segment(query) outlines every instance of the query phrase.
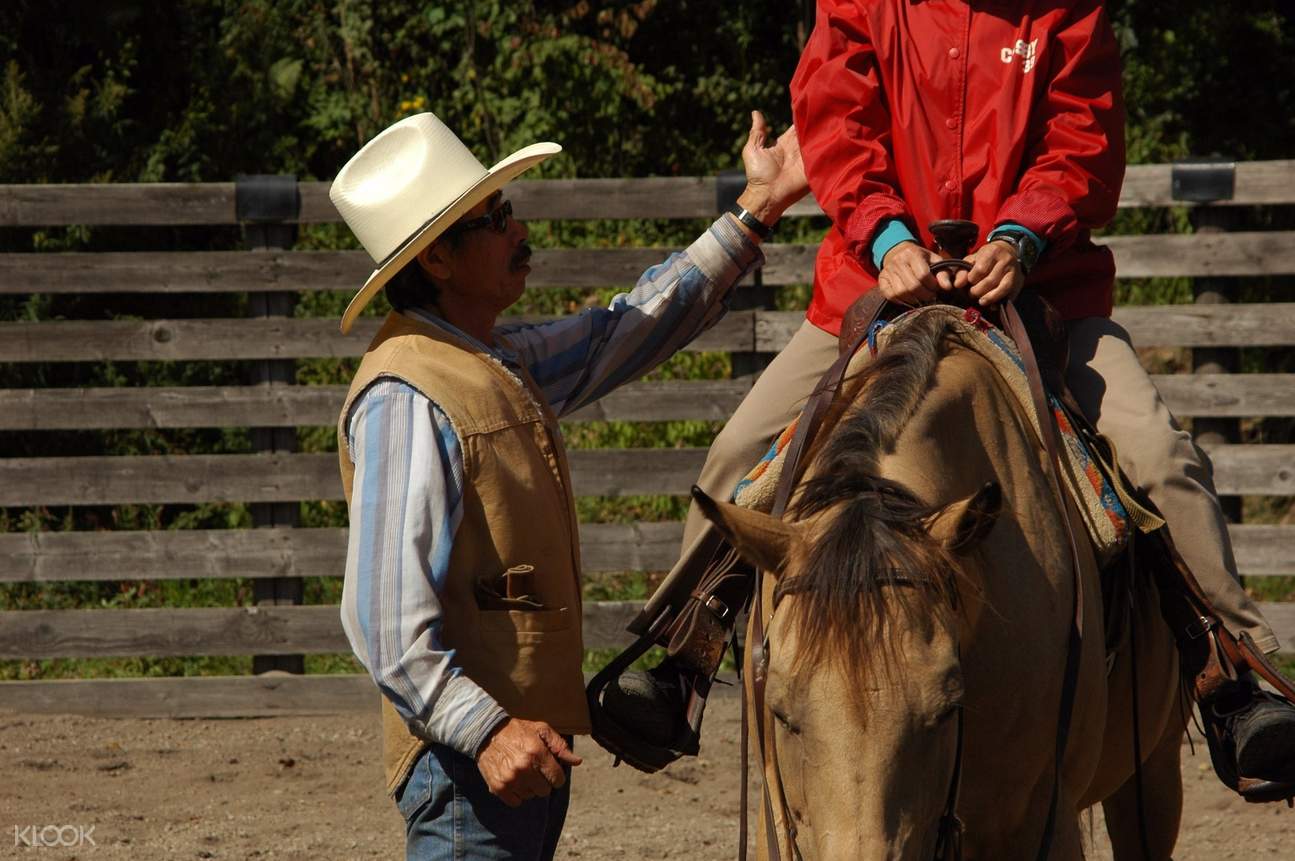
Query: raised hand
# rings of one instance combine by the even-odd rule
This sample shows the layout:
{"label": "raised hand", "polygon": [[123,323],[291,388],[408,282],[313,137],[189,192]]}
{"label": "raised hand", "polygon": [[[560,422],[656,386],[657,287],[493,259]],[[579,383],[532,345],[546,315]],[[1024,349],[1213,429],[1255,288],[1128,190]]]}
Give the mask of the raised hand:
{"label": "raised hand", "polygon": [[752,124],[742,151],[742,158],[748,185],[737,202],[766,224],[771,226],[784,211],[808,192],[808,186],[795,129],[790,127],[772,146],[766,146],[771,129],[760,111],[752,111]]}

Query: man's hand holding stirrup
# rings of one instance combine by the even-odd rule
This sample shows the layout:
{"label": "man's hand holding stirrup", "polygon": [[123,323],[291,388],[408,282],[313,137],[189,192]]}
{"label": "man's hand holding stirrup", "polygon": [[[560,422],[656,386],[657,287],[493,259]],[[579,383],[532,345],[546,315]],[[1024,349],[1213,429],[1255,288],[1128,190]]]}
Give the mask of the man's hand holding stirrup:
{"label": "man's hand holding stirrup", "polygon": [[477,753],[477,765],[490,791],[510,806],[515,807],[532,798],[548,796],[552,790],[565,785],[566,777],[561,765],[579,766],[583,760],[569,749],[564,738],[545,722],[510,718],[497,727]]}

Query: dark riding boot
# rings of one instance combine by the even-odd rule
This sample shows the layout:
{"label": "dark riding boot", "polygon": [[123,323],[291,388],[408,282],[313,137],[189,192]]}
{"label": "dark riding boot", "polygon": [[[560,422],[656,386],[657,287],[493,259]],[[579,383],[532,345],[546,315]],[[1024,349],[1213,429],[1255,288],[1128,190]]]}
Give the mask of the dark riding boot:
{"label": "dark riding boot", "polygon": [[685,713],[685,701],[681,675],[668,658],[650,671],[627,671],[605,688],[602,701],[604,710],[621,726],[637,735],[646,743],[661,747],[672,747],[688,729]]}
{"label": "dark riding boot", "polygon": [[1212,761],[1218,775],[1248,801],[1264,802],[1288,799],[1295,795],[1295,704],[1262,690],[1248,673],[1241,679],[1223,684],[1215,695],[1201,701],[1200,705]]}
{"label": "dark riding boot", "polygon": [[[1217,614],[1164,528],[1145,537],[1150,553],[1143,553],[1140,558],[1152,560],[1163,616],[1174,633],[1186,678],[1199,708],[1212,763],[1220,780],[1251,803],[1295,799],[1295,688],[1274,668],[1246,630],[1234,635],[1221,625]],[[1260,676],[1282,694],[1271,695],[1259,687]]]}

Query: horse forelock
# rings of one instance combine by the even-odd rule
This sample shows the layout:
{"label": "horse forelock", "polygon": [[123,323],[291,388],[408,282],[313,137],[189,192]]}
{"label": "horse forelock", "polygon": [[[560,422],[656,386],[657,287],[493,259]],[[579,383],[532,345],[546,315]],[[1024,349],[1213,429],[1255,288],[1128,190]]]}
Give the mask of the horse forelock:
{"label": "horse forelock", "polygon": [[957,559],[928,533],[928,524],[936,512],[902,485],[878,475],[880,458],[891,450],[930,388],[937,364],[946,352],[945,337],[952,323],[944,315],[920,315],[892,338],[875,358],[852,382],[844,397],[853,400],[814,457],[811,474],[798,495],[792,514],[815,523],[803,562],[779,585],[780,594],[797,596],[791,611],[800,647],[795,661],[804,669],[828,658],[855,676],[889,673],[902,664],[894,653],[897,643],[886,631],[896,624],[931,624],[947,618],[955,602]]}

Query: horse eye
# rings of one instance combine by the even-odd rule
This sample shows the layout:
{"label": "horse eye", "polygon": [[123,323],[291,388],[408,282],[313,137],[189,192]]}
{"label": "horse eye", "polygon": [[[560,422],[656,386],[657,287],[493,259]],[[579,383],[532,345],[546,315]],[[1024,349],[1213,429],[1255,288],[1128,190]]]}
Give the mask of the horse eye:
{"label": "horse eye", "polygon": [[784,713],[776,709],[771,709],[773,716],[784,729],[791,733],[796,735],[800,734],[800,727],[792,722]]}

